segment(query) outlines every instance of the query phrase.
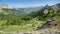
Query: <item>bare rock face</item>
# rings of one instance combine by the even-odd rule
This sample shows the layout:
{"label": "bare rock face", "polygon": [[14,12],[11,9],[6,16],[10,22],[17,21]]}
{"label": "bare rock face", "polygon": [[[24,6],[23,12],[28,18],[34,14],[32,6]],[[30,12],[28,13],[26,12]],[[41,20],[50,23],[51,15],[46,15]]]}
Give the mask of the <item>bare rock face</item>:
{"label": "bare rock face", "polygon": [[60,2],[58,5],[58,10],[60,10]]}
{"label": "bare rock face", "polygon": [[52,6],[53,9],[56,10],[60,11],[60,3],[57,4]]}
{"label": "bare rock face", "polygon": [[8,5],[6,4],[2,4],[1,3],[0,8],[8,8]]}
{"label": "bare rock face", "polygon": [[60,20],[51,20],[53,21],[48,21],[40,27],[37,27],[36,31],[37,29],[37,31],[42,29],[53,28],[58,28],[59,30],[60,26]]}
{"label": "bare rock face", "polygon": [[57,28],[60,27],[60,20],[56,20],[52,22],[49,22],[46,26],[46,28],[50,28],[48,27],[52,28],[55,27],[53,28]]}
{"label": "bare rock face", "polygon": [[39,29],[36,31],[28,31],[31,33],[25,32],[23,33],[25,34],[29,33],[27,34],[60,34],[60,20],[56,20],[54,21],[48,22],[47,24],[43,26],[44,28],[45,29],[41,28],[39,31]]}

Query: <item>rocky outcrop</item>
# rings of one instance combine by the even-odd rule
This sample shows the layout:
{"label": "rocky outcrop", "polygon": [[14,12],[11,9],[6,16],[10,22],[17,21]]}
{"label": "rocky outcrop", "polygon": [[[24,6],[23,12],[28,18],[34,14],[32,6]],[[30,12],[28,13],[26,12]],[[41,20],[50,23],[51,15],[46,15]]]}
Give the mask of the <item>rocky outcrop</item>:
{"label": "rocky outcrop", "polygon": [[0,8],[8,8],[8,5],[6,4],[2,4],[1,3]]}
{"label": "rocky outcrop", "polygon": [[48,21],[40,27],[39,27],[35,30],[39,30],[49,28],[60,28],[60,20],[51,20],[53,21]]}

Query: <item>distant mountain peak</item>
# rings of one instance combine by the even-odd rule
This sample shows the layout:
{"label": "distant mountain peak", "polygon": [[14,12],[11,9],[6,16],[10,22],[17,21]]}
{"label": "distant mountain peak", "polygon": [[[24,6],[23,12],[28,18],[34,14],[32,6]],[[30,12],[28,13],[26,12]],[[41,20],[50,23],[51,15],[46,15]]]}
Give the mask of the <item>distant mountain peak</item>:
{"label": "distant mountain peak", "polygon": [[48,4],[44,6],[50,6]]}
{"label": "distant mountain peak", "polygon": [[6,4],[0,4],[0,8],[8,8],[8,5]]}
{"label": "distant mountain peak", "polygon": [[41,10],[43,10],[49,7],[48,3],[46,6],[45,4],[44,8],[43,6]]}

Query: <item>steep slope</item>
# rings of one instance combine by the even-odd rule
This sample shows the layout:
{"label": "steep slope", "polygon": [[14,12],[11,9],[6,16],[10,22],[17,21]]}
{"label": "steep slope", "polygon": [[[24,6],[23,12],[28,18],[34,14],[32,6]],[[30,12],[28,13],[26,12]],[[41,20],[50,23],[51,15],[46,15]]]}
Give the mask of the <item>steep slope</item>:
{"label": "steep slope", "polygon": [[12,15],[19,16],[26,14],[26,12],[19,10],[18,10],[14,8],[13,9],[7,8],[3,8],[2,11],[3,9],[2,13],[7,13]]}
{"label": "steep slope", "polygon": [[45,5],[45,6],[40,9],[43,10],[49,7],[49,5]]}
{"label": "steep slope", "polygon": [[[60,30],[59,27],[60,29],[60,9],[59,11],[60,7],[59,9],[60,5],[60,4],[56,4],[54,5],[49,7],[44,10],[42,15],[45,15],[43,17],[41,16],[44,20],[46,18],[47,19],[46,23],[42,25],[42,26],[37,28],[36,30],[42,29],[43,28],[47,29],[48,28],[54,28],[55,30],[55,28],[59,30]],[[59,8],[56,8],[57,7]],[[45,18],[44,19],[44,17],[45,17]],[[41,19],[41,18],[40,17],[40,19]]]}
{"label": "steep slope", "polygon": [[39,6],[37,7],[32,7],[24,8],[24,11],[28,13],[35,12],[41,9],[42,9],[43,6]]}
{"label": "steep slope", "polygon": [[60,3],[57,4],[52,6],[53,9],[55,10],[59,10],[60,12]]}
{"label": "steep slope", "polygon": [[[55,4],[56,5],[50,6],[46,5],[44,10],[40,10],[36,12],[33,12],[31,14],[29,14],[30,16],[35,18],[35,17],[38,17],[39,19],[42,20],[42,19],[48,20],[48,19],[59,18],[59,15],[60,15],[60,10],[59,10],[60,8],[54,8],[55,6],[57,7],[60,7],[60,4]],[[48,6],[47,8],[46,6]],[[57,5],[57,6],[56,6]],[[39,16],[39,17],[38,16]]]}
{"label": "steep slope", "polygon": [[1,8],[0,10],[3,10],[1,11],[0,12],[4,14],[9,14],[17,16],[20,16],[28,14],[32,12],[38,11],[38,10],[42,8],[43,7],[38,6],[40,7],[34,7],[22,8]]}
{"label": "steep slope", "polygon": [[44,16],[44,15],[43,11],[50,6],[47,5],[41,8],[40,9],[40,10],[33,12],[31,12],[31,13],[24,16],[23,16],[25,20],[25,16],[27,20],[28,19],[29,19],[37,17],[38,19],[41,18],[41,20]]}

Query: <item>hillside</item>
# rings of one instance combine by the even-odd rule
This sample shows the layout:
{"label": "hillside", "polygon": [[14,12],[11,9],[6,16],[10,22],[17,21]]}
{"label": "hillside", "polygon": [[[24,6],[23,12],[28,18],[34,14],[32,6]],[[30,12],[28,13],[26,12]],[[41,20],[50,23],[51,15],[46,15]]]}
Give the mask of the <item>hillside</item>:
{"label": "hillside", "polygon": [[[39,7],[41,6],[37,7],[33,7],[23,8],[7,8],[9,7],[5,8],[0,8],[0,13],[7,14],[5,15],[9,14],[17,16],[20,16],[28,14],[32,12],[35,12],[41,9],[42,7],[43,6]],[[2,7],[4,7],[3,5]]]}
{"label": "hillside", "polygon": [[[37,7],[37,8],[13,8],[13,9],[10,9],[10,8],[2,8],[2,9],[0,9],[0,31],[4,31],[4,32],[15,32],[15,33],[17,32],[17,33],[20,33],[21,31],[28,31],[28,32],[33,30],[33,31],[38,31],[39,30],[39,32],[43,30],[43,31],[47,31],[47,29],[50,30],[50,28],[52,28],[54,26],[55,27],[56,24],[58,26],[58,23],[60,25],[60,8],[59,8],[60,7],[60,3],[51,6],[48,6],[48,5],[45,6],[41,8],[40,7]],[[29,11],[30,13],[28,13]],[[30,10],[31,10],[31,13]],[[44,29],[44,28],[46,28]],[[52,26],[53,25],[53,26]],[[52,26],[52,27],[51,26]],[[59,27],[60,28],[60,27]],[[46,29],[46,30],[45,30]],[[57,29],[56,29],[57,30]],[[55,30],[54,30],[55,31]],[[60,30],[59,31],[60,31]]]}
{"label": "hillside", "polygon": [[[42,21],[40,20],[44,21],[42,20],[46,21],[41,27],[37,27],[37,29],[33,31],[34,30],[30,31],[24,31],[23,34],[25,33],[26,34],[60,34],[60,10],[59,6],[60,8],[60,3],[56,4],[52,6],[49,6],[49,7],[43,10],[37,11],[39,12],[34,12],[30,14],[28,16],[30,15],[30,17],[37,18],[39,19],[38,22],[39,20]],[[42,13],[39,13],[40,12]],[[39,16],[39,17],[38,18],[38,16]]]}
{"label": "hillside", "polygon": [[55,8],[58,7],[60,7],[60,6],[57,5],[60,5],[60,4],[56,4],[52,6],[50,6],[47,8],[43,10],[40,10],[36,12],[32,12],[30,15],[29,13],[30,17],[34,17],[35,18],[36,17],[40,19],[46,19],[46,20],[55,18],[59,18],[60,13],[60,9],[59,11],[60,8]]}

